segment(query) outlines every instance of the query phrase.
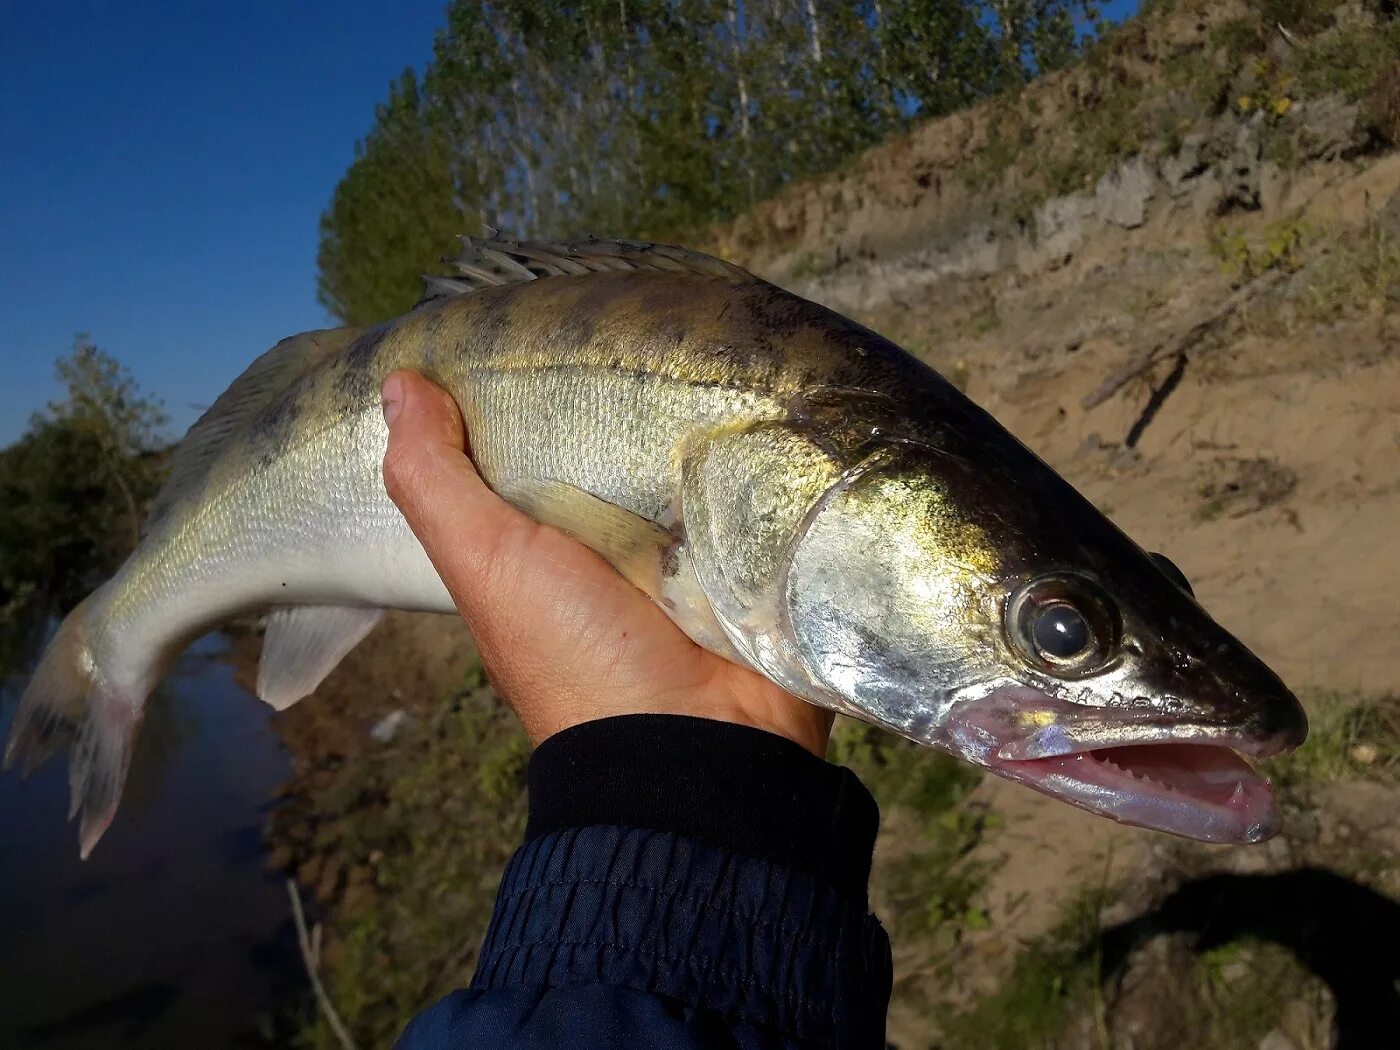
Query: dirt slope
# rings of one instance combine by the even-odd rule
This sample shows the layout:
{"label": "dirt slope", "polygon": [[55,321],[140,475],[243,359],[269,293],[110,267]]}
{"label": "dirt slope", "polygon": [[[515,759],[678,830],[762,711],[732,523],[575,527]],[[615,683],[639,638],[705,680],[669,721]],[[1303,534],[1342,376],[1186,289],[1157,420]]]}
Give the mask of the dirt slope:
{"label": "dirt slope", "polygon": [[[1351,64],[1376,35],[1362,4],[1338,5],[1315,43],[1292,43],[1255,24],[1245,53],[1231,51],[1246,5],[1180,2],[1125,32],[1114,49],[1025,93],[921,128],[826,180],[794,188],[714,236],[718,248],[766,277],[860,319],[939,367],[1144,545],[1173,557],[1205,605],[1329,719],[1327,697],[1378,705],[1400,687],[1400,156],[1379,147],[1355,97],[1292,89],[1292,62],[1305,82],[1319,54]],[[1389,737],[1348,724],[1319,737],[1307,781],[1289,782],[1286,835],[1265,850],[1214,850],[1122,828],[988,777],[961,804],[962,812],[995,816],[964,861],[982,880],[970,920],[899,940],[891,1038],[898,1047],[1005,1045],[976,1035],[940,1044],[942,1017],[1011,987],[1033,939],[1061,922],[1069,904],[1095,888],[1119,887],[1101,922],[1127,929],[1213,877],[1260,878],[1281,913],[1307,906],[1316,883],[1327,898],[1364,901],[1346,921],[1388,916],[1400,884],[1400,843],[1374,813],[1394,809],[1396,789],[1371,775],[1400,765]],[[336,970],[338,992],[377,1031],[468,974],[471,947],[452,946],[448,962],[421,957],[404,919],[431,856],[419,853],[393,873],[391,850],[426,837],[401,823],[431,809],[410,772],[447,732],[441,700],[459,687],[467,661],[459,627],[397,618],[333,677],[317,703],[289,711],[283,724],[299,760],[293,801],[277,821],[278,860],[315,885],[355,953]],[[1338,992],[1268,956],[1209,955],[1209,980],[1170,983],[1205,959],[1182,934],[1123,952],[1115,982],[1059,1036],[1041,1035],[1014,1046],[1251,1047],[1366,1046],[1334,1038]],[[890,808],[873,893],[880,909],[894,908],[884,876],[908,849],[910,814]],[[467,839],[480,881],[472,907],[484,908],[504,844]],[[386,748],[368,743],[368,728],[392,708],[406,708],[419,728]],[[386,991],[377,975],[390,957],[421,983]],[[420,677],[408,696],[390,686],[405,665]],[[1247,989],[1238,1024],[1226,1008],[1228,988]],[[499,765],[517,776],[521,754],[506,740]],[[517,819],[518,798],[506,777],[501,811]]]}

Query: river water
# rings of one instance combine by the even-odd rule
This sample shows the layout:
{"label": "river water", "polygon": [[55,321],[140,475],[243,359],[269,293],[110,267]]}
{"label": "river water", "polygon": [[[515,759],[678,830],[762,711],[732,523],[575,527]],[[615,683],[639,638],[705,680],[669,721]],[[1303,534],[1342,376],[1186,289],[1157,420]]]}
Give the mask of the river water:
{"label": "river water", "polygon": [[[67,823],[66,762],[54,760],[24,783],[13,773],[0,779],[0,1049],[60,1050],[116,1047],[167,1048],[253,1047],[272,1012],[306,984],[296,951],[284,881],[263,872],[262,828],[272,798],[290,763],[271,728],[269,709],[235,685],[223,638],[212,635],[190,648],[150,707],[118,817],[87,863],[78,860],[75,826]],[[0,742],[5,739],[16,705],[13,684],[0,704]]]}

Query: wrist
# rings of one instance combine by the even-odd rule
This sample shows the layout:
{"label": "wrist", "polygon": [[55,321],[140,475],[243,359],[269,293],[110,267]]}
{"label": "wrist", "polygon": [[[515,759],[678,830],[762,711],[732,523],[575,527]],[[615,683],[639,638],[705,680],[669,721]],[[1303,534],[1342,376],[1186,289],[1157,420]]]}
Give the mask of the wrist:
{"label": "wrist", "polygon": [[529,768],[530,812],[527,841],[571,828],[606,825],[663,831],[735,853],[778,863],[864,900],[878,818],[876,803],[852,772],[821,760],[793,741],[749,726],[687,715],[638,714],[608,717],[578,725],[554,735],[537,749]]}

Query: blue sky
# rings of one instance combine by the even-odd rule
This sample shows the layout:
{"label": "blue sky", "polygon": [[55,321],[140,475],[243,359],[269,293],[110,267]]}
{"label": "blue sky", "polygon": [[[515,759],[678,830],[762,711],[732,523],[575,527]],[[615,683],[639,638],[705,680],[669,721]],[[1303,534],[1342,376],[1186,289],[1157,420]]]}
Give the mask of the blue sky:
{"label": "blue sky", "polygon": [[143,387],[164,397],[178,433],[253,357],[286,335],[329,322],[314,296],[318,218],[393,79],[409,64],[421,69],[443,17],[444,0],[0,0],[0,447],[20,436],[31,413],[55,395],[53,364],[81,330],[129,366]]}
{"label": "blue sky", "polygon": [[[443,0],[0,0],[0,448],[22,434],[30,415],[57,394],[52,364],[82,331],[130,367],[143,388],[164,398],[177,435],[256,355],[286,335],[330,323],[314,296],[318,219],[390,83],[409,64],[421,69],[443,17]],[[1136,7],[1136,0],[1109,0],[1104,12],[1117,20]]]}

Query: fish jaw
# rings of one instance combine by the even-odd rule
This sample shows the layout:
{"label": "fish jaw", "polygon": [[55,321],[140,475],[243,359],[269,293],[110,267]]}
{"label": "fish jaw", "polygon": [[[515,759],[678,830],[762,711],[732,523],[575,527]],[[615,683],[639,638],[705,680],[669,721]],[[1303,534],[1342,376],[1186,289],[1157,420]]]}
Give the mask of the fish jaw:
{"label": "fish jaw", "polygon": [[999,687],[982,698],[955,704],[944,726],[945,746],[957,754],[1009,780],[1115,821],[1206,842],[1239,844],[1265,841],[1280,830],[1280,816],[1270,783],[1245,757],[1264,760],[1291,751],[1303,741],[1306,722],[1263,733],[1248,725],[1172,724],[1153,714],[1095,708],[1060,700],[1025,685]]}

